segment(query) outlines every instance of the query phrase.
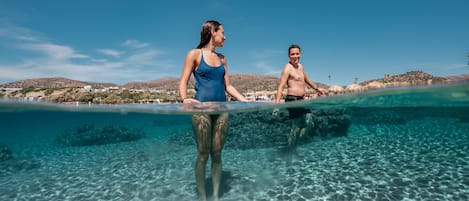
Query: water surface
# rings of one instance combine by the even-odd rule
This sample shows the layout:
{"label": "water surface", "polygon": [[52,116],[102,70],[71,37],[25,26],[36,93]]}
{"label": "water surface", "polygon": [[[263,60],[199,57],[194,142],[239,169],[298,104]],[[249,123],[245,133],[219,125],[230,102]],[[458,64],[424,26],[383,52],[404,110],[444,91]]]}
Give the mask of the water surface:
{"label": "water surface", "polygon": [[[223,174],[221,190],[221,200],[437,200],[469,200],[469,83],[451,85],[395,88],[321,98],[284,104],[261,103],[231,103],[216,105],[197,105],[185,106],[181,104],[151,105],[66,105],[1,99],[0,104],[0,144],[10,150],[13,158],[0,159],[0,200],[197,200],[193,170],[196,153],[195,144],[192,137],[191,114],[203,112],[211,113],[230,112],[230,132],[223,153]],[[285,146],[290,124],[287,111],[288,107],[304,107],[310,109],[311,132],[301,140],[297,148],[299,156],[293,163],[287,163],[282,151]],[[61,143],[60,139],[67,134],[79,134],[86,135],[96,131],[105,136],[87,146],[72,146]],[[123,134],[144,134],[137,139],[123,138]],[[273,108],[280,108],[281,117],[271,117]],[[111,143],[102,143],[104,139]]]}

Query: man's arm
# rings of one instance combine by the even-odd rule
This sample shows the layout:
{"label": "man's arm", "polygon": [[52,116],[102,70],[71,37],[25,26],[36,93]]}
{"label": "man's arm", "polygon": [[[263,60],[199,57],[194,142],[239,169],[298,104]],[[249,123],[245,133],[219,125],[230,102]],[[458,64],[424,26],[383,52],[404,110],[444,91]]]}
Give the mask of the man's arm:
{"label": "man's arm", "polygon": [[309,78],[304,70],[303,70],[305,81],[308,85],[312,88],[320,95],[325,95],[323,94],[325,93],[320,90],[319,89],[316,83],[315,83],[311,80]]}
{"label": "man's arm", "polygon": [[275,103],[279,103],[282,96],[282,93],[285,86],[287,82],[289,75],[288,68],[287,64],[282,71],[278,87],[275,99]]}

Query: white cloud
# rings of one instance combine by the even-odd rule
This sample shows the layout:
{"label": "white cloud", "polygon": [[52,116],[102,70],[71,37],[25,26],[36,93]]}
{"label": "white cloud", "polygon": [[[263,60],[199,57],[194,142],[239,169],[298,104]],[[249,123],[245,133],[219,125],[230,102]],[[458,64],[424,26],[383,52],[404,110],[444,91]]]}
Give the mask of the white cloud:
{"label": "white cloud", "polygon": [[155,63],[155,61],[156,57],[161,53],[158,51],[153,49],[149,49],[151,50],[148,50],[137,52],[129,56],[126,60],[127,62],[135,64],[142,64],[151,65]]}
{"label": "white cloud", "polygon": [[123,53],[118,51],[117,50],[107,49],[98,49],[97,51],[105,55],[116,57],[118,57]]}
{"label": "white cloud", "polygon": [[76,53],[74,49],[70,47],[60,45],[43,43],[41,44],[28,44],[20,45],[19,47],[25,50],[28,50],[42,53],[49,57],[50,59],[57,60],[66,60],[74,58],[89,58],[89,56],[81,54]]}
{"label": "white cloud", "polygon": [[0,24],[0,37],[16,40],[26,42],[36,42],[41,40],[45,40],[41,35],[41,34],[33,32],[33,31],[27,28],[11,25],[7,23],[3,22],[1,23]]}
{"label": "white cloud", "polygon": [[42,77],[44,75],[41,73],[36,72],[38,71],[32,71],[29,69],[22,69],[21,67],[17,66],[0,66],[0,80],[10,81],[14,81],[23,79],[34,78]]}
{"label": "white cloud", "polygon": [[100,58],[98,59],[91,59],[92,62],[102,63],[105,62],[109,62],[107,61],[109,60]]}
{"label": "white cloud", "polygon": [[143,43],[136,40],[127,40],[123,42],[122,45],[128,47],[139,49],[139,48],[143,48],[149,46],[149,44],[147,43]]}
{"label": "white cloud", "polygon": [[250,57],[253,62],[253,64],[254,68],[258,69],[265,74],[279,76],[280,72],[283,67],[283,65],[273,65],[271,64],[276,62],[281,55],[283,55],[287,57],[285,52],[281,51],[268,49],[263,49],[265,50],[253,50],[248,52],[249,57]]}
{"label": "white cloud", "polygon": [[271,65],[269,65],[267,61],[256,61],[254,65],[255,67],[256,68],[262,70],[263,73],[264,71],[264,74],[273,75],[280,75],[280,71],[279,68],[274,67]]}
{"label": "white cloud", "polygon": [[[0,39],[8,39],[9,43],[8,47],[13,47],[20,52],[14,54],[23,60],[8,60],[8,57],[0,57],[0,82],[8,82],[26,79],[46,77],[64,77],[79,80],[97,82],[110,82],[118,84],[122,84],[132,81],[154,80],[162,76],[170,76],[172,75],[164,73],[175,66],[169,60],[158,58],[164,53],[146,43],[135,40],[130,40],[124,41],[121,45],[129,49],[123,50],[107,48],[97,49],[98,54],[94,54],[82,53],[71,46],[57,44],[45,39],[38,34],[26,28],[14,26],[8,27],[0,27]],[[112,60],[105,56],[113,56]],[[7,48],[4,46],[0,46],[0,48]],[[12,50],[10,49],[0,49],[1,50]]]}

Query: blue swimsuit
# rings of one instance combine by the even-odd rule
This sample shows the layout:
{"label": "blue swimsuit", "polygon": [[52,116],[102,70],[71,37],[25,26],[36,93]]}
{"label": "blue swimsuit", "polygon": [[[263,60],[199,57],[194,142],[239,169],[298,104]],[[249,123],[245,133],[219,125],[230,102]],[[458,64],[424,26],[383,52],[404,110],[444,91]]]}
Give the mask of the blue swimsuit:
{"label": "blue swimsuit", "polygon": [[210,101],[221,102],[228,101],[225,92],[225,85],[224,81],[225,69],[223,63],[220,64],[220,66],[209,66],[204,60],[203,53],[202,51],[202,55],[200,63],[197,69],[193,73],[196,81],[195,85],[195,89],[196,93],[195,98],[196,99],[202,102],[208,102]]}

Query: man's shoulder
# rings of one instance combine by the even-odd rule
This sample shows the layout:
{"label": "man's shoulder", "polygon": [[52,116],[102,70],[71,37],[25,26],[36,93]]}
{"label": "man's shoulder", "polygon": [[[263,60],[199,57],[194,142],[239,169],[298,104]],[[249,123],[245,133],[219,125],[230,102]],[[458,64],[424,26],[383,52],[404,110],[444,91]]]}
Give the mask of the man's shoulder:
{"label": "man's shoulder", "polygon": [[304,71],[304,68],[302,64],[300,62],[298,65],[300,70]]}
{"label": "man's shoulder", "polygon": [[293,67],[290,63],[287,63],[284,65],[284,69],[287,70],[291,70]]}
{"label": "man's shoulder", "polygon": [[283,74],[290,74],[291,72],[292,67],[290,67],[292,66],[288,63],[284,65],[283,70],[282,69]]}
{"label": "man's shoulder", "polygon": [[292,64],[289,63],[285,64],[284,69],[285,70],[289,70],[289,71],[293,70],[297,70],[298,69],[302,70],[304,69],[302,64],[299,63],[298,66],[298,68],[295,68]]}

